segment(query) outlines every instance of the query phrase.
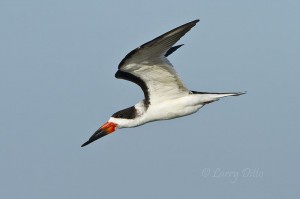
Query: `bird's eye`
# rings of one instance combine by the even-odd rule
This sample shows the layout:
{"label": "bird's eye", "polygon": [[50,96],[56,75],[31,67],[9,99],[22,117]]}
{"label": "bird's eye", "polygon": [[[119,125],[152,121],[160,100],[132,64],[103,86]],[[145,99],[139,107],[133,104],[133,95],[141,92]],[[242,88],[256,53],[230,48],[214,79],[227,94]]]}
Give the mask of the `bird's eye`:
{"label": "bird's eye", "polygon": [[123,118],[123,114],[121,114],[123,113],[119,114],[119,118]]}

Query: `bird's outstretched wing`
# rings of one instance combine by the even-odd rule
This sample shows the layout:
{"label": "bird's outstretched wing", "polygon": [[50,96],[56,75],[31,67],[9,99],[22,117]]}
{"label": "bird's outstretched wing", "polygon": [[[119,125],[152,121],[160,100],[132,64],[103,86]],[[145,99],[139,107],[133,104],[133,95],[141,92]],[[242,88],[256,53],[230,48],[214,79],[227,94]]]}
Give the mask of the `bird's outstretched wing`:
{"label": "bird's outstretched wing", "polygon": [[181,46],[172,47],[175,43],[193,27],[194,27],[199,20],[194,20],[194,21],[187,23],[172,30],[144,44],[128,53],[118,66],[118,70],[115,75],[116,78],[124,79],[138,84],[143,90],[145,97],[145,104],[154,104],[162,100],[176,98],[180,95],[185,95],[188,90],[178,76],[172,65],[166,57]]}

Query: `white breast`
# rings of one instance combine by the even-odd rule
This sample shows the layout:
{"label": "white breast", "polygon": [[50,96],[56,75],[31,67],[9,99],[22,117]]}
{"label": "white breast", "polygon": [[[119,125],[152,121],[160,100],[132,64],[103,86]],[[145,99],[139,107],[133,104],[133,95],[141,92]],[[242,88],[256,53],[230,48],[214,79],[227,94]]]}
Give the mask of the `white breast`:
{"label": "white breast", "polygon": [[171,100],[163,101],[152,104],[149,107],[142,117],[141,119],[144,123],[149,122],[159,120],[166,120],[184,116],[197,112],[203,105],[200,101],[199,97],[195,95],[186,95],[186,96]]}

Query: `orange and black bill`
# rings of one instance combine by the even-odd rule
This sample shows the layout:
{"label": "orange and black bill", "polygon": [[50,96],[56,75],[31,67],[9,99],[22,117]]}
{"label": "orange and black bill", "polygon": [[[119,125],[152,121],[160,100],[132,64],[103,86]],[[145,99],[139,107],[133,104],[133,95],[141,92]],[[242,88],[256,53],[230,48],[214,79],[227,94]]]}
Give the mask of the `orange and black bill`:
{"label": "orange and black bill", "polygon": [[81,145],[81,147],[83,147],[99,139],[100,138],[105,136],[115,131],[116,129],[116,124],[111,122],[108,122],[106,123],[102,126],[90,137],[88,141]]}

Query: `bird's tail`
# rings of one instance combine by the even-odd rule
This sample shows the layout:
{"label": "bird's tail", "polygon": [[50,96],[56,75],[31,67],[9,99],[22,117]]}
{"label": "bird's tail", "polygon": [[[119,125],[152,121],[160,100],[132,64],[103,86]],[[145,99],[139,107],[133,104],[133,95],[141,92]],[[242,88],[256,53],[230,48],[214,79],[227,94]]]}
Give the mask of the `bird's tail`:
{"label": "bird's tail", "polygon": [[221,98],[229,96],[237,96],[245,94],[247,92],[234,92],[220,93],[206,92],[202,92],[192,91],[191,90],[192,94],[197,94],[201,95],[201,101],[205,104],[206,104],[219,100]]}

